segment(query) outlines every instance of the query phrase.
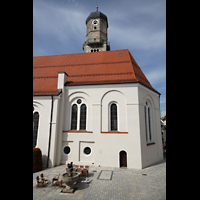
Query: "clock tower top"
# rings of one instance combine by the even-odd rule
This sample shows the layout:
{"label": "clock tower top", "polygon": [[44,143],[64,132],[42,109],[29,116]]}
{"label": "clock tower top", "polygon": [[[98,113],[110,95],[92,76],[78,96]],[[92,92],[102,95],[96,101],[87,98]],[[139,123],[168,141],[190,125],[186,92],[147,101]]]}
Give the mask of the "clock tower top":
{"label": "clock tower top", "polygon": [[90,52],[109,51],[110,49],[110,45],[108,41],[107,40],[107,36],[108,20],[106,15],[99,11],[98,10],[98,6],[96,6],[97,10],[96,12],[91,12],[89,16],[87,17],[86,22],[87,29],[86,34],[86,40],[83,45],[83,49],[85,53]]}

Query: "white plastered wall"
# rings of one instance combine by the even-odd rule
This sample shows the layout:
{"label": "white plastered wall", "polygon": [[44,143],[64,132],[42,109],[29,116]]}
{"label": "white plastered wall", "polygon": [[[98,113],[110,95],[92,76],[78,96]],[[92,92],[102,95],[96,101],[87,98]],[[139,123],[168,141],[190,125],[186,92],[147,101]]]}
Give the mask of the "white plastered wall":
{"label": "white plastered wall", "polygon": [[[127,166],[130,168],[141,168],[141,153],[139,128],[139,108],[137,84],[117,84],[113,85],[102,85],[80,86],[74,86],[66,87],[67,92],[65,110],[63,128],[63,145],[68,141],[73,141],[73,160],[67,159],[61,160],[61,163],[64,164],[72,161],[76,164],[101,165],[106,166],[119,167],[119,153],[122,149],[127,152]],[[87,123],[86,127],[88,132],[68,132],[70,128],[71,104],[78,98],[83,99],[87,106]],[[116,103],[118,107],[118,129],[119,133],[110,133],[109,114],[109,107],[112,102]],[[84,155],[82,145],[84,144],[90,145],[92,149],[91,157]]]}
{"label": "white plastered wall", "polygon": [[[42,155],[43,167],[47,167],[47,162],[49,143],[49,137],[51,109],[52,101],[51,96],[34,96],[33,99],[34,112],[38,112],[39,114],[39,122],[38,127],[37,140],[36,147],[40,148],[42,152]],[[52,124],[51,133],[51,141],[50,148],[49,163],[49,167],[51,167],[55,165],[55,157],[54,153],[55,153],[54,149],[55,149],[57,138],[56,132],[57,126],[56,127],[57,121],[57,117],[58,97],[53,96],[53,104],[54,102],[53,109]]]}
{"label": "white plastered wall", "polygon": [[[127,167],[141,169],[162,159],[162,148],[160,120],[159,95],[156,93],[138,83],[132,84],[121,84],[99,85],[71,86],[63,87],[61,98],[54,96],[54,104],[52,125],[51,146],[49,167],[66,163],[71,162],[82,165],[89,165],[119,167],[119,152],[122,150],[126,151],[127,155]],[[49,128],[51,109],[51,96],[34,96],[35,111],[38,111],[40,115],[39,122],[38,131],[37,146],[42,149],[43,159],[43,164],[46,168],[46,161],[48,152]],[[68,132],[70,129],[71,119],[71,104],[79,98],[82,99],[87,106],[87,119],[86,130],[89,132]],[[147,99],[150,102],[152,107],[154,145],[147,146],[146,141],[144,115],[144,104]],[[114,133],[110,132],[109,117],[109,106],[114,101],[118,107],[118,129],[119,133]],[[69,145],[71,149],[69,156],[63,155],[63,146]],[[92,150],[92,154],[88,156],[84,155],[83,150],[85,146],[89,146]]]}
{"label": "white plastered wall", "polygon": [[[156,93],[141,85],[139,85],[138,92],[139,90],[139,94],[140,108],[139,106],[140,114],[140,120],[141,140],[142,160],[142,168],[146,167],[159,161],[163,159],[162,142],[161,133],[160,116],[160,112],[159,95]],[[147,102],[150,104],[152,121],[152,133],[153,139],[152,143],[156,143],[154,144],[147,145],[146,139],[145,122],[144,110],[144,106]]]}

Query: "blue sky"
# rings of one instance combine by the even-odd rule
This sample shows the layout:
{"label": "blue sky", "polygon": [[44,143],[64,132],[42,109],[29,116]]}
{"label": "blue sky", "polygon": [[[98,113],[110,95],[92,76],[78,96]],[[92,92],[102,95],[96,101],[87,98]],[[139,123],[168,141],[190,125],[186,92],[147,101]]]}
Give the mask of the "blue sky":
{"label": "blue sky", "polygon": [[110,43],[111,50],[128,49],[131,53],[153,87],[161,93],[160,100],[160,111],[166,111],[166,0],[85,0],[33,0],[33,56],[54,55],[62,54],[83,53],[82,46],[86,38],[86,28],[85,21],[90,13],[96,11],[96,6],[98,1],[99,10],[108,17],[108,40]]}

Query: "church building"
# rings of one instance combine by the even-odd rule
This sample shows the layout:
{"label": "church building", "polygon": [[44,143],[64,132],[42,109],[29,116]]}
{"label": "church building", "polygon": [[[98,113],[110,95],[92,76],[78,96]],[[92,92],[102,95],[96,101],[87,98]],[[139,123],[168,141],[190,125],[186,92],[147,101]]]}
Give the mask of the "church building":
{"label": "church building", "polygon": [[155,163],[163,159],[160,117],[160,93],[154,89],[131,54],[128,49],[111,51],[107,36],[108,24],[108,20],[106,15],[99,11],[97,6],[96,12],[91,12],[86,21],[86,40],[83,45],[84,53],[43,56],[37,56],[33,57],[33,147],[41,148],[44,167],[51,167],[72,162],[78,165],[87,165],[134,168],[141,169],[147,166]]}

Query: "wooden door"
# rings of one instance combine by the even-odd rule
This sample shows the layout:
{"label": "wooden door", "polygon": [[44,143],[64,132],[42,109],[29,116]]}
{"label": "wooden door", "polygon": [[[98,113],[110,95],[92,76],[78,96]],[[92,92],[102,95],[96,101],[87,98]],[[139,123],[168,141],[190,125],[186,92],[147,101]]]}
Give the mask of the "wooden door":
{"label": "wooden door", "polygon": [[127,153],[125,151],[121,151],[120,154],[119,158],[120,156],[120,167],[127,167]]}

